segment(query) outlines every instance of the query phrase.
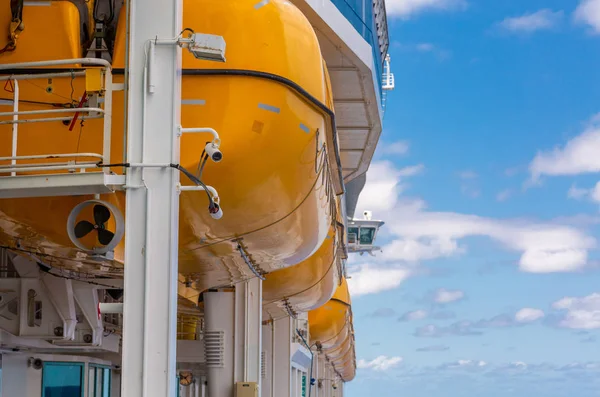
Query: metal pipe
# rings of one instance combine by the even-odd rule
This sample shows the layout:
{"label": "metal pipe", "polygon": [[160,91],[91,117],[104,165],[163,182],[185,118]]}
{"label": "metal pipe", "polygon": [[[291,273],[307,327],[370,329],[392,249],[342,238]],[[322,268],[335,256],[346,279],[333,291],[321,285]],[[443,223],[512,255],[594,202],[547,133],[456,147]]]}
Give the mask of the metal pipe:
{"label": "metal pipe", "polygon": [[7,64],[0,64],[0,70],[15,69],[22,69],[35,67],[40,66],[54,66],[74,64],[79,64],[96,65],[105,67],[112,70],[111,64],[107,60],[95,58],[76,58],[74,59],[68,59],[45,61],[28,62]]}
{"label": "metal pipe", "polygon": [[19,166],[3,169],[3,172],[25,172],[40,171],[59,170],[82,169],[97,168],[96,164],[74,164],[70,165],[48,166],[31,167],[27,167],[23,168]]}
{"label": "metal pipe", "polygon": [[187,133],[209,133],[213,135],[214,140],[220,142],[220,139],[218,134],[217,131],[211,128],[182,128],[180,129],[182,134]]}
{"label": "metal pipe", "polygon": [[152,94],[155,92],[155,77],[154,79],[155,71],[154,63],[155,53],[155,40],[149,40],[149,46],[147,64],[148,62],[148,84],[147,88],[149,93]]}
{"label": "metal pipe", "polygon": [[19,115],[25,115],[48,114],[72,113],[87,112],[89,113],[94,112],[101,113],[105,114],[105,110],[101,108],[66,108],[64,109],[41,110],[25,111],[1,112],[0,117],[12,116]]}
{"label": "metal pipe", "polygon": [[[110,69],[107,69],[105,73],[105,85],[104,104],[103,135],[103,162],[110,163],[111,159],[111,138],[112,116],[112,93],[113,89],[112,80],[112,74]],[[105,174],[110,174],[110,169],[104,169]]]}
{"label": "metal pipe", "polygon": [[122,314],[123,312],[123,303],[99,303],[99,312],[103,314]]}
{"label": "metal pipe", "polygon": [[[72,168],[78,168],[82,165],[90,165],[97,166],[97,163],[89,161],[87,162],[72,163],[66,162],[57,162],[49,163],[53,166],[63,165],[68,166]],[[13,168],[25,168],[30,169],[34,167],[41,167],[40,163],[28,163],[24,164],[18,164],[18,166],[12,165],[0,165],[0,169]]]}
{"label": "metal pipe", "polygon": [[51,78],[66,77],[74,77],[72,76],[78,77],[85,76],[85,71],[69,72],[52,73],[38,74],[24,74],[5,76],[0,76],[0,81],[15,80],[41,79]]}
{"label": "metal pipe", "polygon": [[[18,116],[19,94],[19,88],[18,81],[14,80],[13,110],[12,139],[12,151],[11,153],[12,157],[17,157],[18,128]],[[16,158],[11,159],[11,164],[16,167]],[[10,176],[16,176],[16,172],[12,172]]]}
{"label": "metal pipe", "polygon": [[129,167],[132,168],[169,168],[171,164],[167,163],[129,163]]}
{"label": "metal pipe", "polygon": [[37,155],[32,155],[9,157],[0,157],[0,161],[6,161],[14,159],[18,160],[41,159],[61,158],[78,157],[91,157],[98,158],[102,159],[102,155],[95,153],[63,153],[61,154]]}
{"label": "metal pipe", "polygon": [[[13,124],[33,123],[40,122],[46,122],[63,121],[68,120],[68,121],[72,120],[72,117],[58,117],[54,118],[50,118],[28,119],[24,119],[16,120],[0,121],[0,125]],[[102,118],[102,116],[88,116],[86,117],[81,117],[82,120],[86,120],[97,119]]]}
{"label": "metal pipe", "polygon": [[[205,191],[204,187],[202,186],[181,186],[179,187],[180,191]],[[218,193],[216,189],[214,187],[210,186],[206,186],[208,191],[213,195],[213,198],[219,198]]]}

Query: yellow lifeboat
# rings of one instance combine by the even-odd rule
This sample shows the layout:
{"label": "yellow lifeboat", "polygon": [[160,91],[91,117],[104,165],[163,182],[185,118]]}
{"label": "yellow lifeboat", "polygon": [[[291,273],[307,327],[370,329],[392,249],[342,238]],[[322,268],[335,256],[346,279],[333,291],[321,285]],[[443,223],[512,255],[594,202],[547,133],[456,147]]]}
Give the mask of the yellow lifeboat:
{"label": "yellow lifeboat", "polygon": [[[218,163],[207,162],[202,171],[202,182],[217,189],[224,215],[220,220],[213,219],[208,212],[208,198],[201,192],[181,192],[180,200],[179,269],[199,290],[233,283],[258,274],[264,274],[303,262],[323,246],[335,215],[334,196],[342,191],[329,81],[316,36],[305,16],[287,0],[272,0],[257,8],[254,0],[219,2],[208,0],[184,0],[183,26],[223,36],[227,44],[226,62],[221,64],[199,60],[183,51],[182,127],[211,127],[219,132],[223,159]],[[97,273],[99,268],[95,258],[89,258],[71,242],[66,229],[67,218],[75,206],[95,196],[0,199],[0,245],[44,256],[54,265]],[[68,1],[54,1],[24,8],[25,31],[20,34],[15,52],[0,54],[1,64],[22,62],[78,58],[82,51],[79,16],[76,7]],[[19,124],[17,156],[55,153],[100,153],[102,145],[101,121],[89,119],[72,129],[60,122]],[[31,79],[20,84],[20,110],[36,110],[76,105],[86,88],[86,80],[74,74],[71,78]],[[124,97],[122,92],[113,92],[111,163],[123,163]],[[210,138],[200,135],[184,135],[181,144],[181,166],[195,172],[201,164],[202,149]],[[122,82],[126,38],[125,14],[121,13],[116,35],[112,65],[115,83]],[[103,272],[120,274],[123,261],[123,244],[122,240],[114,251],[114,260],[104,260]],[[2,124],[0,128],[0,157],[11,156],[11,124]],[[118,192],[98,198],[124,213],[125,196]],[[9,22],[9,9],[0,8],[0,21]],[[54,44],[40,49],[41,37]],[[111,171],[119,175],[123,168],[113,167]],[[109,230],[115,221],[111,218],[105,225]],[[52,160],[31,159],[28,164]],[[13,116],[3,116],[0,121],[8,120]],[[193,184],[183,177],[182,184]],[[80,214],[81,219],[93,216]]]}
{"label": "yellow lifeboat", "polygon": [[267,274],[263,286],[263,310],[265,318],[276,319],[315,309],[326,303],[332,296],[339,282],[341,261],[337,252],[338,248],[337,235],[333,226],[322,245],[314,255],[299,264]]}
{"label": "yellow lifeboat", "polygon": [[346,279],[344,278],[334,294],[331,300],[324,305],[315,310],[309,311],[308,315],[310,339],[312,344],[316,344],[319,349],[327,356],[327,360],[331,363],[336,371],[346,383],[355,377],[356,366],[355,357],[355,348],[354,333],[352,323],[351,302]]}

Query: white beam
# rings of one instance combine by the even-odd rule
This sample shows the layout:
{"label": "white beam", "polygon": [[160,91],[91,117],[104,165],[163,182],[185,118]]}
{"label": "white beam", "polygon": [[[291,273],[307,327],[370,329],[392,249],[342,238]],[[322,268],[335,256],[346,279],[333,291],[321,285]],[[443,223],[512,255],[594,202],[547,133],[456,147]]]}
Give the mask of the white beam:
{"label": "white beam", "polygon": [[265,367],[265,376],[262,380],[261,387],[261,397],[274,397],[272,392],[273,380],[273,371],[274,351],[273,347],[274,339],[274,333],[273,322],[271,321],[263,326],[262,339],[262,348],[264,352],[264,360],[263,364]]}
{"label": "white beam", "polygon": [[291,392],[291,340],[292,324],[293,320],[289,317],[284,317],[273,322],[274,331],[273,356],[273,397],[285,396],[289,396]]}
{"label": "white beam", "polygon": [[[174,397],[177,391],[176,374],[176,337],[178,242],[178,219],[179,205],[176,186],[179,182],[179,173],[171,168],[135,168],[128,171],[126,197],[126,236],[125,243],[123,351],[121,395],[129,397]],[[152,39],[171,39],[180,35],[182,19],[182,0],[131,0],[129,4],[129,76],[127,96],[127,161],[131,163],[179,163],[178,131],[181,101],[181,49],[174,45],[156,45],[152,55],[153,93],[149,93],[145,83],[146,47]]]}
{"label": "white beam", "polygon": [[2,388],[1,392],[3,396],[27,396],[28,394],[27,380],[28,380],[27,376],[24,376],[28,371],[27,362],[29,356],[22,354],[2,354],[2,370],[1,372],[2,380],[1,384]]}
{"label": "white beam", "polygon": [[236,321],[235,329],[236,333],[235,369],[234,382],[256,382],[259,386],[260,391],[261,377],[262,326],[262,280],[254,278],[246,282],[237,284],[235,289],[236,293],[235,303]]}
{"label": "white beam", "polygon": [[235,302],[235,294],[231,292],[205,292],[204,297],[205,319],[205,330],[204,334],[208,389],[207,393],[209,397],[232,397],[234,392],[234,376],[235,324],[234,318]]}
{"label": "white beam", "polygon": [[46,291],[45,291],[63,321],[63,338],[70,341],[75,340],[75,330],[77,323],[73,288],[71,280],[57,277],[45,273],[41,281]]}
{"label": "white beam", "polygon": [[73,287],[75,300],[82,311],[84,316],[92,328],[93,330],[93,340],[92,344],[95,346],[102,346],[103,338],[104,329],[103,322],[98,312],[98,306],[99,302],[97,288],[96,286],[80,282],[75,282]]}

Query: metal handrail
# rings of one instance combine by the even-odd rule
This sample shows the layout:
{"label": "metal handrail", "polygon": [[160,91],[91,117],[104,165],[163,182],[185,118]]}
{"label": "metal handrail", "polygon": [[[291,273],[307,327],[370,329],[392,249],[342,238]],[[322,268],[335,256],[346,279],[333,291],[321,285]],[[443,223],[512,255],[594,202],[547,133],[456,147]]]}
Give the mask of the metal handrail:
{"label": "metal handrail", "polygon": [[[90,168],[96,168],[96,162],[86,161],[75,164],[73,160],[81,157],[96,158],[105,164],[110,163],[111,135],[112,107],[112,93],[113,89],[111,64],[104,59],[88,58],[77,58],[73,59],[67,59],[44,61],[26,62],[0,65],[0,71],[11,71],[11,75],[0,76],[0,81],[11,81],[14,87],[13,92],[13,112],[0,112],[0,117],[13,117],[9,120],[0,120],[0,125],[12,124],[12,151],[10,157],[0,157],[0,161],[10,161],[10,165],[0,165],[0,171],[5,172],[10,172],[13,177],[19,172],[62,170],[72,171],[79,168],[82,172]],[[24,71],[39,67],[73,65],[75,64],[86,66],[100,66],[103,71],[102,77],[104,81],[104,107],[85,107],[43,110],[19,111],[19,81],[44,78],[69,77],[73,78],[87,75],[87,70],[65,70],[64,72],[48,71],[48,73],[36,73],[28,72],[21,74],[13,72],[20,69]],[[103,144],[101,153],[55,153],[21,156],[17,156],[18,142],[18,125],[24,123],[66,121],[74,119],[72,114],[82,114],[80,119],[85,120],[103,118]],[[17,160],[50,159],[74,159],[67,162],[52,162],[32,164],[17,164]],[[33,115],[57,115],[57,117],[26,118]],[[111,169],[103,167],[103,172],[108,174]]]}

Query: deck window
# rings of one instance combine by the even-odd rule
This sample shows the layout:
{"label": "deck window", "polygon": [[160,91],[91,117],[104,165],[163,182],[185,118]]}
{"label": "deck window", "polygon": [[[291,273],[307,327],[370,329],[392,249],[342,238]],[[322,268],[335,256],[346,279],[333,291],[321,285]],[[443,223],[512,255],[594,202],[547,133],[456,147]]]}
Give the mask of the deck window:
{"label": "deck window", "polygon": [[84,364],[75,362],[44,362],[42,376],[42,397],[84,397]]}
{"label": "deck window", "polygon": [[94,364],[90,364],[88,374],[88,397],[110,397],[111,385],[111,371],[109,367]]}

